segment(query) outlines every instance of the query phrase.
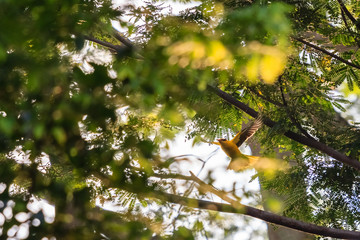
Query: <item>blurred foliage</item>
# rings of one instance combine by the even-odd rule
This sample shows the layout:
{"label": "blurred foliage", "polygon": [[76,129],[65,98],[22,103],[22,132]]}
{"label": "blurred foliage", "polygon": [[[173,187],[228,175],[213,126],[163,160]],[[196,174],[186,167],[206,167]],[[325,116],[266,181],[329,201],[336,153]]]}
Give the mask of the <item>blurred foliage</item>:
{"label": "blurred foliage", "polygon": [[[177,157],[169,155],[169,143],[182,131],[187,131],[187,139],[201,137],[210,140],[237,132],[248,119],[244,113],[222,101],[207,89],[208,85],[216,86],[278,123],[271,129],[264,127],[254,137],[261,146],[261,154],[270,158],[281,152],[286,153],[283,160],[290,163],[292,168],[268,178],[260,173],[253,178],[259,177],[263,188],[275,192],[283,202],[273,201],[273,210],[283,215],[325,226],[356,230],[359,225],[359,173],[321,153],[286,138],[281,134],[288,130],[310,136],[355,159],[359,159],[360,143],[358,112],[347,111],[351,107],[358,107],[359,87],[359,70],[295,40],[291,36],[302,37],[324,49],[331,49],[343,59],[359,65],[359,25],[351,21],[335,0],[287,1],[262,1],[205,0],[177,14],[173,14],[171,7],[160,1],[144,1],[140,7],[131,4],[115,7],[115,3],[107,0],[40,1],[6,0],[0,2],[0,124],[0,212],[1,238],[36,239],[55,237],[59,239],[193,239],[199,236],[214,237],[214,229],[223,229],[225,237],[231,237],[238,229],[231,217],[224,219],[220,214],[183,207],[177,210],[158,195],[148,197],[150,193],[166,192],[200,198],[206,197],[195,191],[192,184],[181,186],[175,181],[155,176],[176,172],[176,162],[190,159],[185,156]],[[135,43],[135,47],[130,48],[113,37],[112,22],[120,25],[122,34]],[[56,208],[53,218],[47,217],[46,209],[32,206],[39,199]],[[357,19],[360,6],[357,0],[344,1],[350,13]],[[89,36],[115,45],[117,49],[109,49],[103,44],[89,43]],[[105,210],[98,207],[110,202],[120,208],[119,212]],[[356,100],[346,99],[349,94],[356,95]],[[256,198],[255,193],[243,192]],[[209,172],[208,180],[215,181]]]}

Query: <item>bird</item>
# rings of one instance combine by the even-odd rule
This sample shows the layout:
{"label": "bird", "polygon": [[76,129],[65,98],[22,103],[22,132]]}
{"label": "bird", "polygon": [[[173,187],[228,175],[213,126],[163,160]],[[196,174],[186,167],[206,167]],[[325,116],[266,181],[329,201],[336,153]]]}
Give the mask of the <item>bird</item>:
{"label": "bird", "polygon": [[219,145],[226,155],[230,157],[231,160],[229,164],[228,169],[236,171],[241,171],[251,167],[258,161],[259,157],[244,154],[238,149],[242,144],[254,135],[257,130],[261,127],[263,123],[260,117],[258,117],[246,128],[238,132],[232,140],[228,140],[224,138],[217,139],[218,142],[209,142],[213,144]]}

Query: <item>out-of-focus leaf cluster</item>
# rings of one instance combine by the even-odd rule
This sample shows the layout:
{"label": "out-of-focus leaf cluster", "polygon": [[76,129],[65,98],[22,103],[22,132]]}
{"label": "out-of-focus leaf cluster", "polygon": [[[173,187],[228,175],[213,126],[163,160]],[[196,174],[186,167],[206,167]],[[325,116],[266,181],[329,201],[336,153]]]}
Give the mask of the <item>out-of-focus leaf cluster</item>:
{"label": "out-of-focus leaf cluster", "polygon": [[[200,135],[210,140],[235,134],[248,119],[237,109],[229,105],[207,90],[209,84],[215,85],[278,123],[271,129],[264,127],[253,138],[262,145],[260,154],[273,159],[280,153],[285,153],[284,160],[292,166],[290,170],[269,177],[259,174],[262,186],[266,190],[276,192],[278,199],[269,198],[269,208],[281,214],[330,226],[356,229],[358,222],[358,173],[313,150],[282,136],[287,129],[315,139],[358,160],[360,140],[358,127],[350,124],[337,111],[345,111],[348,101],[335,89],[346,81],[350,92],[359,85],[358,70],[289,39],[290,34],[302,35],[307,31],[313,31],[324,36],[333,44],[355,46],[358,42],[356,25],[346,26],[336,1],[238,1],[206,1],[177,15],[167,14],[168,8],[160,3],[147,2],[142,6],[129,5],[121,9],[113,9],[111,1],[44,1],[1,1],[0,6],[0,140],[0,181],[6,186],[0,196],[0,211],[6,220],[1,226],[4,235],[15,236],[19,231],[20,222],[8,212],[25,215],[30,240],[54,236],[61,239],[98,238],[122,239],[157,238],[193,239],[196,234],[211,236],[211,231],[199,220],[193,222],[183,220],[195,215],[223,228],[226,236],[238,229],[232,224],[226,225],[220,215],[189,209],[174,211],[173,206],[143,196],[152,193],[162,200],[161,190],[181,195],[180,187],[173,181],[161,180],[158,174],[170,174],[170,165],[187,157],[178,158],[167,155],[170,141],[187,125],[190,138]],[[112,49],[110,53],[116,56],[104,64],[84,60],[92,54],[89,48],[107,51],[101,44],[90,45],[85,39],[89,36],[120,46],[121,51]],[[34,198],[45,199],[56,208],[54,222],[46,221],[46,210],[33,211],[27,206]],[[129,48],[112,37],[113,30],[110,20],[118,20],[136,46]],[[118,213],[96,208],[110,202],[129,211]],[[353,48],[341,54],[344,59],[357,64],[359,55]],[[350,1],[354,10],[359,6]],[[124,21],[123,16],[129,16],[129,22]],[[75,62],[75,57],[84,58]]]}

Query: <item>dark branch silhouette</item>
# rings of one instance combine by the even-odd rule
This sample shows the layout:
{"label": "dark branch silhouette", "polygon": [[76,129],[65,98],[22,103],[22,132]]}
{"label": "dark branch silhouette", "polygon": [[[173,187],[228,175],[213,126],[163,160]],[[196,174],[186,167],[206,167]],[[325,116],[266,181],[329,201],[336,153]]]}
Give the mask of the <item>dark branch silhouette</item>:
{"label": "dark branch silhouette", "polygon": [[[289,138],[307,146],[318,150],[332,157],[337,160],[358,170],[360,170],[360,162],[347,156],[344,154],[337,151],[323,143],[319,142],[314,139],[311,139],[291,131],[285,131],[284,135]],[[233,97],[229,94],[223,91],[218,88],[208,85],[209,89],[216,94],[221,98],[232,105],[240,109],[246,113],[254,118],[258,117],[259,113],[245,104],[239,101]],[[274,127],[277,123],[267,118],[263,118],[264,124],[270,127]]]}
{"label": "dark branch silhouette", "polygon": [[341,9],[341,15],[344,22],[345,27],[346,27],[349,32],[352,32],[347,22],[345,14],[343,9]]}
{"label": "dark branch silhouette", "polygon": [[184,205],[188,207],[203,209],[222,212],[242,214],[254,217],[265,221],[271,223],[294,229],[308,233],[330,237],[345,239],[360,239],[360,232],[353,231],[349,231],[329,228],[309,223],[304,222],[272,213],[244,205],[239,203],[237,208],[229,204],[220,203],[204,200],[200,200],[192,198],[184,197],[178,195],[166,193],[160,191],[156,191],[151,193],[147,194],[146,193],[147,197],[151,197],[178,204]]}
{"label": "dark branch silhouette", "polygon": [[344,4],[342,0],[337,0],[337,1],[339,4],[341,9],[350,20],[358,29],[358,24],[356,19],[354,17],[349,11]]}
{"label": "dark branch silhouette", "polygon": [[130,40],[125,37],[124,37],[115,29],[114,28],[113,35],[115,38],[126,46],[130,48],[134,48],[135,46]]}
{"label": "dark branch silhouette", "polygon": [[[271,223],[294,229],[308,233],[313,234],[344,239],[360,239],[360,232],[329,228],[301,221],[262,210],[242,204],[238,201],[226,196],[221,198],[232,203],[230,204],[221,203],[210,201],[191,198],[174,194],[167,193],[163,191],[151,189],[152,190],[142,189],[139,193],[139,189],[134,188],[132,184],[126,183],[128,184],[121,184],[121,189],[137,194],[141,198],[153,198],[168,202],[182,205],[188,207],[229,213],[242,214],[257,218],[265,221]],[[191,176],[182,176],[181,179],[188,179],[198,183],[199,185],[204,184],[212,188],[211,192],[221,197],[224,193],[201,181],[192,174]],[[102,174],[96,176],[104,180],[105,186],[112,188],[118,188],[117,184],[107,179],[109,176]]]}
{"label": "dark branch silhouette", "polygon": [[335,54],[328,51],[315,45],[300,38],[296,37],[293,36],[292,38],[302,43],[326,54],[348,65],[354,67],[358,69],[360,69],[360,66],[344,59],[340,57]]}
{"label": "dark branch silhouette", "polygon": [[[85,39],[94,42],[107,48],[113,53],[118,55],[119,56],[127,56],[132,55],[132,57],[139,59],[143,59],[143,58],[138,52],[138,48],[127,39],[123,37],[119,34],[115,32],[113,36],[123,44],[121,45],[115,45],[111,43],[97,39],[91,36],[84,36]],[[134,52],[136,54],[130,54],[130,52]]]}
{"label": "dark branch silhouette", "polygon": [[108,42],[97,39],[91,36],[84,36],[85,39],[91,41],[108,48],[113,51],[117,52],[118,51],[122,51],[124,47],[119,45],[114,45]]}

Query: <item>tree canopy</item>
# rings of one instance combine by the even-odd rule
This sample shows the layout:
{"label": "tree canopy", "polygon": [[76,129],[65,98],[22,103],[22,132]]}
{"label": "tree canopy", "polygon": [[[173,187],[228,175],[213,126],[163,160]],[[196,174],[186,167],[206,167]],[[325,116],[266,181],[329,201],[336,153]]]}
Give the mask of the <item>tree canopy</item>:
{"label": "tree canopy", "polygon": [[[226,0],[180,1],[190,5],[178,13],[173,10],[174,3],[160,1],[144,1],[139,5],[107,0],[43,0],[39,1],[5,0],[0,2],[0,119],[0,218],[1,236],[13,239],[140,239],[176,239],[213,238],[212,227],[222,229],[224,238],[239,230],[230,216],[247,215],[267,222],[312,234],[319,239],[332,238],[359,239],[359,203],[360,139],[359,118],[360,72],[360,2],[353,0],[268,1]],[[264,162],[258,165],[253,179],[259,179],[262,190],[272,192],[271,198],[257,193],[236,189],[236,181],[231,192],[212,186],[216,179],[209,170],[201,179],[192,172],[182,174],[181,163],[185,161],[204,165],[213,160],[209,149],[208,159],[200,158],[198,154],[171,156],[171,142],[182,134],[195,145],[205,141],[211,142],[226,135],[234,135],[255,118],[261,118],[264,125],[253,137],[253,150]],[[104,210],[103,205],[111,202],[122,210]],[[246,206],[241,200],[250,195],[255,201]],[[267,205],[271,200],[278,207]]]}

